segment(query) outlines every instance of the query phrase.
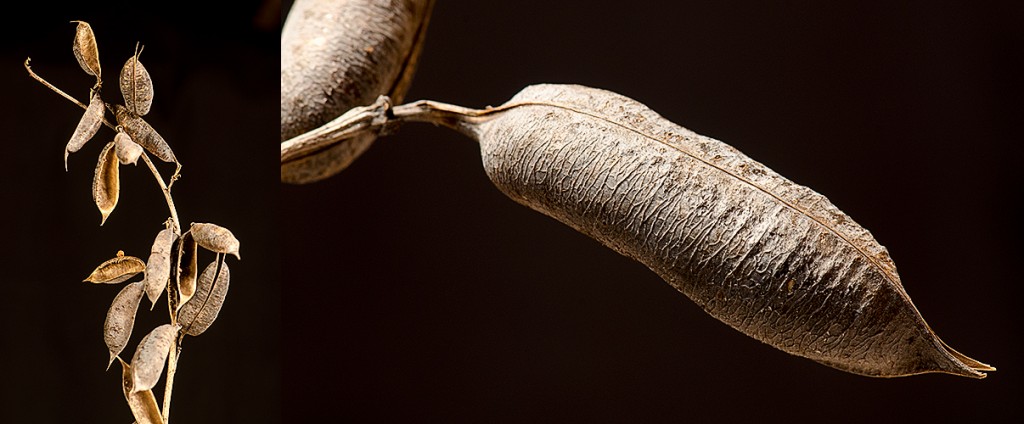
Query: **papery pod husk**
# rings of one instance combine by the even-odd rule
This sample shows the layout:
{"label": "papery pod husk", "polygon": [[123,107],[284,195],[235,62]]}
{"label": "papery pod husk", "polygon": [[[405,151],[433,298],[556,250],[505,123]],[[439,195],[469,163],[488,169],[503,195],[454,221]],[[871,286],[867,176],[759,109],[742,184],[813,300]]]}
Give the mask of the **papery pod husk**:
{"label": "papery pod husk", "polygon": [[115,105],[114,108],[118,124],[121,125],[134,142],[140,145],[159,159],[169,163],[177,163],[175,155],[165,140],[142,118],[133,112],[121,105]]}
{"label": "papery pod husk", "polygon": [[[209,264],[200,275],[196,293],[192,301],[183,305],[179,312],[178,322],[182,324],[183,331],[190,336],[198,336],[207,330],[217,318],[222,307],[228,291],[230,282],[230,272],[227,263],[223,261],[216,261]],[[216,271],[220,263],[220,272]]]}
{"label": "papery pod husk", "polygon": [[216,253],[222,253],[231,254],[240,259],[239,251],[240,243],[230,230],[215,224],[205,223],[192,223],[189,231],[199,246]]}
{"label": "papery pod husk", "polygon": [[140,281],[125,285],[115,297],[107,313],[104,323],[104,340],[109,352],[108,368],[126,345],[133,329],[138,307],[144,292],[144,283]]}
{"label": "papery pod husk", "polygon": [[198,245],[190,232],[185,232],[181,237],[178,242],[176,293],[178,298],[176,308],[180,309],[185,304],[195,295],[197,275],[198,275],[197,252]]}
{"label": "papery pod husk", "polygon": [[148,72],[139,59],[140,51],[136,51],[136,53],[126,62],[121,71],[120,76],[120,88],[125,101],[126,108],[141,117],[146,115],[149,111],[151,107],[154,93],[152,81]]}
{"label": "papery pod husk", "polygon": [[177,237],[172,229],[166,228],[158,233],[152,245],[150,255],[146,263],[145,272],[145,291],[148,298],[154,306],[160,296],[168,285],[170,278],[170,267],[171,255],[173,244]]}
{"label": "papery pod husk", "polygon": [[122,386],[124,395],[136,421],[135,424],[164,424],[159,407],[151,390],[146,390],[134,392],[133,387],[132,369],[131,365],[121,360],[122,370]]}
{"label": "papery pod husk", "polygon": [[89,104],[66,147],[64,157],[65,170],[67,171],[67,159],[70,153],[78,152],[98,131],[102,125],[105,110],[104,103],[101,99],[99,91],[95,90],[91,96]]}
{"label": "papery pod husk", "polygon": [[169,353],[180,327],[172,324],[164,324],[154,329],[141,340],[132,358],[131,365],[132,370],[131,375],[132,382],[131,391],[133,393],[152,389],[158,381],[161,375]]}
{"label": "papery pod husk", "polygon": [[[410,85],[422,46],[434,0],[306,0],[293,4],[282,31],[281,84],[281,142],[327,123],[353,107],[371,104],[380,94],[388,94],[396,105],[400,103]],[[283,182],[299,184],[318,181],[342,171],[371,144],[376,137],[369,135],[346,140],[316,154],[282,165],[281,176]]]}
{"label": "papery pod husk", "polygon": [[636,101],[608,91],[573,85],[539,85],[526,88],[504,105],[494,109],[482,123],[467,122],[455,126],[480,141],[484,170],[495,185],[513,200],[559,220],[624,255],[639,260],[719,320],[752,337],[787,352],[849,372],[868,376],[891,377],[937,372],[980,378],[993,368],[954,351],[935,335],[908,297],[887,251],[864,229],[817,192],[794,183],[724,143],[705,137],[672,123]]}
{"label": "papery pod husk", "polygon": [[90,275],[83,281],[86,282],[108,284],[114,284],[122,282],[141,272],[145,271],[145,264],[141,259],[131,256],[125,256],[120,250],[116,257],[109,260],[105,261],[94,269]]}
{"label": "papery pod husk", "polygon": [[78,62],[84,71],[88,74],[96,77],[98,82],[101,77],[101,69],[98,54],[98,49],[95,37],[90,25],[83,21],[70,21],[77,24],[73,47],[73,52]]}
{"label": "papery pod husk", "polygon": [[119,131],[116,135],[114,140],[115,148],[115,153],[121,165],[136,164],[138,159],[143,152],[143,148],[132,140],[127,133]]}
{"label": "papery pod husk", "polygon": [[116,206],[119,198],[120,183],[119,180],[119,162],[114,149],[114,142],[110,142],[102,149],[96,166],[92,188],[94,202],[97,206],[101,214],[101,226],[103,225],[110,214]]}

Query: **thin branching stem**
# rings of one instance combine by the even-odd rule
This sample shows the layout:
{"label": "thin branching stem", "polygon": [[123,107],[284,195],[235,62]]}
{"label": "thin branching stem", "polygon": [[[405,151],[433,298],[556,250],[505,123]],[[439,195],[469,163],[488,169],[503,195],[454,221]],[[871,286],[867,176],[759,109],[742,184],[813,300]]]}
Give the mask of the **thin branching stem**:
{"label": "thin branching stem", "polygon": [[[147,153],[143,152],[141,157],[151,172],[163,195],[169,211],[172,231],[177,235],[181,234],[180,222],[171,192],[171,185],[180,177],[181,163],[176,161],[176,169],[170,180],[170,184],[166,183],[159,171]],[[162,411],[161,411],[164,424],[169,423],[170,404],[173,388],[173,383],[181,348],[180,337],[174,337],[168,358],[167,372]],[[30,67],[30,58],[27,58],[24,65],[30,75],[45,86],[80,107],[87,110],[88,106],[61,90],[38,75]],[[116,132],[119,128],[107,120],[105,116],[101,119],[105,125]],[[172,309],[170,313],[172,325],[177,325],[176,312]]]}
{"label": "thin branching stem", "polygon": [[434,101],[424,100],[393,107],[388,96],[380,96],[373,104],[363,107],[356,107],[324,125],[281,143],[281,163],[286,164],[317,153],[345,140],[365,134],[377,134],[384,133],[403,122],[425,122],[447,127],[471,136],[474,131],[474,124],[487,119],[491,114],[519,104],[479,110]]}

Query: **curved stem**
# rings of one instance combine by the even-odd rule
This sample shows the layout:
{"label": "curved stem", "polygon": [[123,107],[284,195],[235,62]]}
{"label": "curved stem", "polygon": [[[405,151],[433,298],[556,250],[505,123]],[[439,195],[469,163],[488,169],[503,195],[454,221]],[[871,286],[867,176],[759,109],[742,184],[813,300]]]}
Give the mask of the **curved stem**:
{"label": "curved stem", "polygon": [[404,122],[425,122],[450,128],[475,139],[477,138],[476,125],[487,120],[489,115],[515,105],[480,110],[427,100],[423,100],[403,105],[392,107],[390,99],[386,96],[381,96],[370,106],[353,108],[341,116],[317,128],[283,142],[281,146],[281,160],[282,164],[294,161],[321,151],[345,140],[369,133],[380,134]]}
{"label": "curved stem", "polygon": [[[30,64],[31,58],[26,58],[24,65],[30,76],[38,81],[48,88],[77,105],[83,109],[87,110],[88,106],[82,103],[50,83],[35,73],[31,68]],[[104,124],[110,128],[116,130],[116,126],[106,120],[105,115],[102,119]]]}
{"label": "curved stem", "polygon": [[[151,171],[164,196],[170,214],[172,229],[176,235],[180,235],[181,231],[180,225],[175,205],[169,187],[165,182],[146,152],[144,152],[141,156],[147,166]],[[180,164],[177,168],[180,169]]]}

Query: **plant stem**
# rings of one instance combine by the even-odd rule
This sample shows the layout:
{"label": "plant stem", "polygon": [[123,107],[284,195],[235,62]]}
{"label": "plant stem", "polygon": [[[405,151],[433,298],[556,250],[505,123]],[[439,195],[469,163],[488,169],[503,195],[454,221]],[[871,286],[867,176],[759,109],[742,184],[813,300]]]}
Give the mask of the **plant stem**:
{"label": "plant stem", "polygon": [[175,205],[169,188],[165,183],[162,177],[149,157],[147,153],[143,152],[141,156],[144,161],[152,173],[164,196],[170,214],[172,229],[176,235],[180,235],[181,230]]}
{"label": "plant stem", "polygon": [[512,107],[518,106],[518,104],[480,110],[427,100],[392,107],[390,99],[386,96],[380,96],[373,104],[363,107],[356,107],[324,125],[281,143],[281,160],[282,164],[294,161],[316,153],[345,140],[367,133],[383,133],[403,122],[425,122],[450,128],[476,139],[476,125],[488,119],[488,115]]}
{"label": "plant stem", "polygon": [[169,424],[169,416],[171,401],[171,395],[173,387],[173,383],[181,348],[178,337],[175,337],[172,342],[168,358],[166,381],[162,410],[163,424]]}
{"label": "plant stem", "polygon": [[[87,110],[88,106],[82,103],[50,83],[38,75],[31,69],[30,62],[31,58],[27,58],[24,65],[30,76],[60,95],[82,108]],[[110,128],[116,130],[116,126],[106,120],[105,115],[102,119],[104,124]]]}

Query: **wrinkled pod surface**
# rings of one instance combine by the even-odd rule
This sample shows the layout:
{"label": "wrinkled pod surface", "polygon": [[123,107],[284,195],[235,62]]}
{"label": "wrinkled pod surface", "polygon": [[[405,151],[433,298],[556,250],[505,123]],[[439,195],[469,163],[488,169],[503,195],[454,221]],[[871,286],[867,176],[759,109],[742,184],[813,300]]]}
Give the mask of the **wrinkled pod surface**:
{"label": "wrinkled pod surface", "polygon": [[[379,95],[387,95],[399,103],[408,89],[422,45],[434,0],[298,0],[293,5],[282,30],[281,43],[281,141],[286,140],[318,127],[354,107],[370,103]],[[282,166],[281,181],[298,184],[319,181],[340,172],[369,147],[376,137],[370,134],[351,139]]]}
{"label": "wrinkled pod surface", "polygon": [[794,183],[725,144],[675,125],[636,101],[608,91],[573,85],[532,85],[502,106],[472,113],[440,113],[429,119],[411,118],[452,127],[479,141],[486,174],[501,191],[517,202],[559,220],[624,255],[640,261],[719,320],[748,335],[791,354],[805,357],[844,371],[868,376],[891,377],[937,372],[980,378],[993,368],[952,350],[930,329],[905,292],[888,252],[865,230],[818,193]]}

